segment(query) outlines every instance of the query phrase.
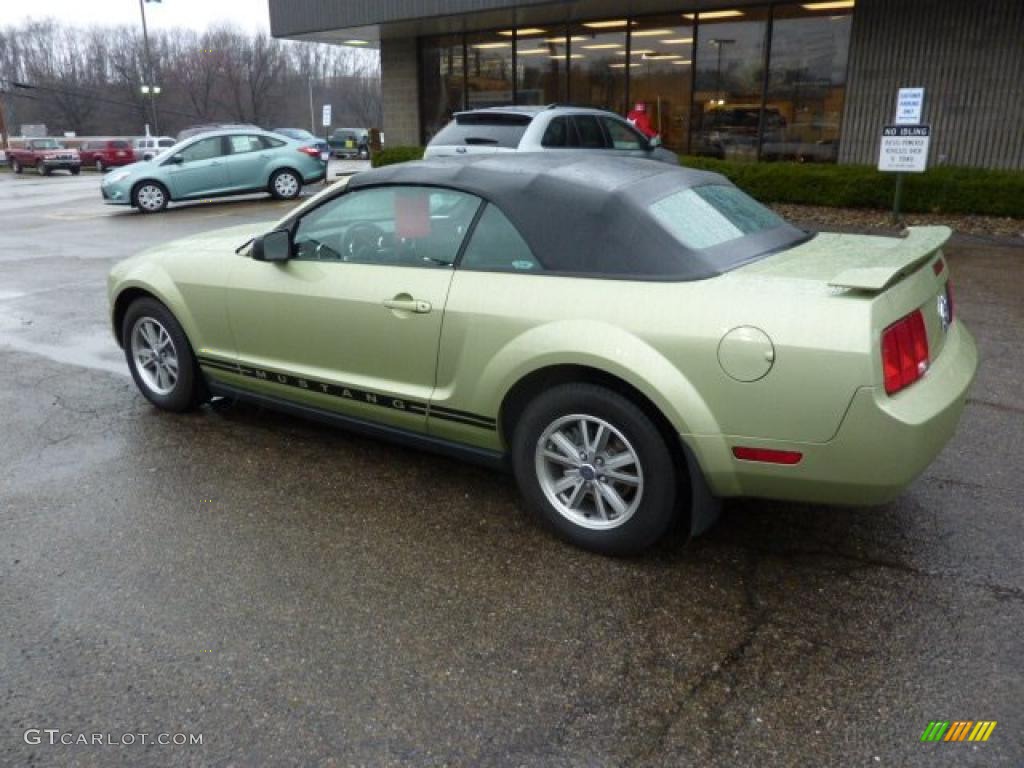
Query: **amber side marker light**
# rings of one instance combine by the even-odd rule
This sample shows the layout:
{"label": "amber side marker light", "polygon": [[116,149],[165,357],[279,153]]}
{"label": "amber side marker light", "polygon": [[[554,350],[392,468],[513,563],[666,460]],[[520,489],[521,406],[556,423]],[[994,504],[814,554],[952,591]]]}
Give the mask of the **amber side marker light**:
{"label": "amber side marker light", "polygon": [[802,459],[802,453],[794,451],[789,451],[737,446],[732,449],[734,456],[739,460],[789,465],[798,464]]}

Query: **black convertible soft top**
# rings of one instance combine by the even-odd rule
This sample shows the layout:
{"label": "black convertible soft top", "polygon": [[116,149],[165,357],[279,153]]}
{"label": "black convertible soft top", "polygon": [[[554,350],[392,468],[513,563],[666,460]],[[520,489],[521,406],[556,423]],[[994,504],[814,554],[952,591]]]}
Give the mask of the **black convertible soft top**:
{"label": "black convertible soft top", "polygon": [[696,280],[714,276],[761,256],[790,246],[806,238],[805,232],[786,224],[701,250],[688,250],[655,219],[647,206],[677,191],[709,184],[732,186],[722,175],[636,158],[611,156],[607,153],[510,153],[448,157],[392,165],[352,176],[346,191],[382,185],[409,184],[447,187],[485,198],[503,211],[527,242],[548,272],[628,279]]}

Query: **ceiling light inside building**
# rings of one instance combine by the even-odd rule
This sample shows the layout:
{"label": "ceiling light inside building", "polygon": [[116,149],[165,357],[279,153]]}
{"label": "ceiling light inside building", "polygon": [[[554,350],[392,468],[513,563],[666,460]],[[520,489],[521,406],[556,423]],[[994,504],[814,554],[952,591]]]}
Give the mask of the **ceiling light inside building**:
{"label": "ceiling light inside building", "polygon": [[506,48],[511,46],[511,43],[505,42],[490,42],[486,43],[482,43],[474,44],[470,47],[477,49],[485,49]]}
{"label": "ceiling light inside building", "polygon": [[595,29],[618,28],[628,26],[629,22],[626,20],[608,20],[610,21],[590,22],[583,23],[583,26]]}
{"label": "ceiling light inside building", "polygon": [[516,34],[520,36],[530,35],[545,34],[547,30],[539,28],[522,28],[515,30],[502,30],[497,33],[502,36],[511,37]]}
{"label": "ceiling light inside building", "polygon": [[637,37],[656,36],[672,34],[674,30],[670,29],[656,29],[652,30],[642,30],[632,31],[631,33],[633,37]]}
{"label": "ceiling light inside building", "polygon": [[542,55],[551,53],[549,49],[543,48],[539,48],[537,49],[521,50],[517,51],[517,55],[519,56]]}
{"label": "ceiling light inside building", "polygon": [[612,49],[624,47],[619,43],[603,43],[599,44],[584,45],[580,47],[584,48],[582,49],[593,50]]}
{"label": "ceiling light inside building", "polygon": [[[652,54],[656,52],[652,49],[634,49],[630,51],[630,55],[639,55]],[[626,51],[616,51],[617,54],[622,55],[626,55]]]}
{"label": "ceiling light inside building", "polygon": [[855,5],[855,0],[833,0],[825,2],[816,2],[801,4],[805,10],[816,11],[821,11],[845,9],[853,8]]}
{"label": "ceiling light inside building", "polygon": [[342,45],[349,45],[354,46],[367,45],[368,41],[364,40],[354,39],[351,39],[343,41]]}
{"label": "ceiling light inside building", "polygon": [[658,42],[665,44],[692,44],[694,38],[690,37],[680,38],[663,39]]}
{"label": "ceiling light inside building", "polygon": [[693,61],[688,59],[686,60],[680,60],[672,61],[672,64],[677,65],[690,65]]}
{"label": "ceiling light inside building", "polygon": [[702,12],[698,14],[691,13],[683,14],[684,17],[691,20],[699,17],[701,21],[717,19],[740,17],[744,15],[742,11],[731,9],[729,10]]}

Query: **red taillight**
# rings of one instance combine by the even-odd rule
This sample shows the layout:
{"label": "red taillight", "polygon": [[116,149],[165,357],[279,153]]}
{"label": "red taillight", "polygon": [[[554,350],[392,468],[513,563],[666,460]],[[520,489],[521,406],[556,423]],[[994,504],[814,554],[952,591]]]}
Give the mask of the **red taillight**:
{"label": "red taillight", "polygon": [[788,451],[758,448],[735,446],[732,450],[735,457],[742,460],[749,461],[772,463],[788,465],[794,465],[800,462],[802,458],[802,453],[793,451]]}
{"label": "red taillight", "polygon": [[923,316],[920,310],[916,310],[883,330],[882,338],[882,355],[884,384],[887,394],[893,394],[908,386],[923,376],[929,365],[929,353],[927,337]]}
{"label": "red taillight", "polygon": [[319,159],[320,155],[320,151],[316,147],[309,146],[298,148],[298,151],[308,155],[315,158]]}
{"label": "red taillight", "polygon": [[955,316],[954,309],[954,298],[951,280],[947,280],[946,287],[946,295],[948,306],[949,322],[952,323]]}

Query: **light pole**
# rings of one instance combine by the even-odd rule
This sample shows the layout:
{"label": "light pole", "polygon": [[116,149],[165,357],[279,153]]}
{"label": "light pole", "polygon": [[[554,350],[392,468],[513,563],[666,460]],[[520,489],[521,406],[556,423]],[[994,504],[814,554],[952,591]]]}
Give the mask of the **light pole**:
{"label": "light pole", "polygon": [[149,2],[161,2],[161,0],[139,0],[144,40],[147,73],[146,77],[147,83],[142,85],[142,94],[149,94],[153,125],[153,132],[156,136],[160,135],[155,96],[160,93],[160,87],[155,85],[152,61],[148,37],[145,8],[145,4]]}

